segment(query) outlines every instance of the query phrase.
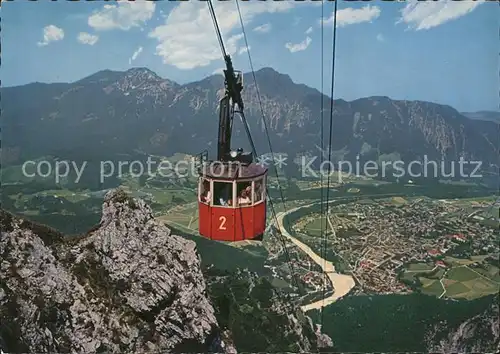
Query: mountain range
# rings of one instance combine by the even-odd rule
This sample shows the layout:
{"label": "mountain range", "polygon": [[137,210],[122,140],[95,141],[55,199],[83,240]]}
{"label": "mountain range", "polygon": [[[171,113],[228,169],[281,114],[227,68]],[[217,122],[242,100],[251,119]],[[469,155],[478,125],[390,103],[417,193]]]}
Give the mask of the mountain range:
{"label": "mountain range", "polygon": [[[223,75],[214,75],[199,81],[183,85],[160,77],[146,68],[135,68],[124,72],[104,70],[72,83],[35,83],[1,89],[2,101],[3,161],[8,164],[47,155],[76,160],[117,159],[123,154],[151,154],[168,155],[177,152],[196,154],[207,148],[214,157],[218,128],[218,103],[223,93]],[[378,159],[382,156],[395,156],[404,161],[420,159],[426,154],[428,158],[455,160],[462,156],[467,160],[480,160],[487,164],[498,164],[498,144],[499,122],[471,118],[485,117],[485,114],[462,114],[452,107],[431,102],[396,100],[381,96],[363,98],[348,102],[341,99],[334,101],[332,148],[334,159],[354,160],[358,155],[363,159]],[[321,117],[323,111],[323,126],[324,146],[328,146],[330,99],[315,89],[293,82],[290,77],[268,67],[255,72],[256,86],[251,73],[244,74],[243,98],[246,116],[259,154],[270,151],[262,112],[265,118],[273,150],[295,156],[306,153],[318,154],[321,143]],[[248,142],[241,122],[236,118],[233,129],[235,146],[248,148]]]}
{"label": "mountain range", "polygon": [[490,121],[498,123],[500,123],[500,112],[490,111],[479,111],[477,112],[463,112],[462,114],[467,117],[471,119],[486,121]]}

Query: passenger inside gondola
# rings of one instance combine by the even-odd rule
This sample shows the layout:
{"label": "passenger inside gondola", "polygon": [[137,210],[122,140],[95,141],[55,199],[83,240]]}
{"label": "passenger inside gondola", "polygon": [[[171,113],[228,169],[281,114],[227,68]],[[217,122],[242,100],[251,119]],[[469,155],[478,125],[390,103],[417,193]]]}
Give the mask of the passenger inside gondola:
{"label": "passenger inside gondola", "polygon": [[204,180],[203,182],[201,196],[201,201],[208,204],[210,203],[211,199],[210,183],[208,180]]}
{"label": "passenger inside gondola", "polygon": [[258,179],[260,180],[255,180],[254,185],[254,203],[258,203],[259,202],[263,199],[264,189],[263,183],[263,179]]}
{"label": "passenger inside gondola", "polygon": [[231,206],[232,204],[232,183],[224,182],[214,182],[214,204],[216,205],[227,206]]}
{"label": "passenger inside gondola", "polygon": [[251,182],[243,182],[238,184],[238,205],[244,206],[252,204],[251,203]]}

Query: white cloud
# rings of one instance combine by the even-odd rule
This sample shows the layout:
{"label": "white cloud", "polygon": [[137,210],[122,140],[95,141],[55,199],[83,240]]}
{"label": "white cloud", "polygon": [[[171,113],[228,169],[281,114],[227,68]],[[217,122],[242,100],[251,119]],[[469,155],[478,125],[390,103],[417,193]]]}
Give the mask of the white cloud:
{"label": "white cloud", "polygon": [[308,36],[305,40],[299,43],[295,44],[290,43],[290,42],[285,44],[285,47],[292,53],[300,51],[302,51],[308,48],[308,47],[312,41],[313,40],[309,37]]}
{"label": "white cloud", "polygon": [[93,45],[98,41],[99,37],[95,35],[92,35],[88,33],[84,32],[80,32],[78,35],[77,39],[80,43],[84,44]]}
{"label": "white cloud", "polygon": [[238,52],[239,56],[240,55],[247,52],[251,49],[251,47],[250,45],[247,49],[246,45],[245,47],[241,47]]}
{"label": "white cloud", "polygon": [[268,33],[271,29],[272,28],[271,24],[267,23],[267,24],[260,25],[253,29],[253,31],[261,33]]}
{"label": "white cloud", "polygon": [[60,28],[57,27],[53,25],[47,25],[43,30],[43,41],[36,44],[39,46],[45,46],[49,44],[50,42],[62,40],[64,37],[64,31]]}
{"label": "white cloud", "polygon": [[[380,7],[376,6],[367,5],[358,9],[352,8],[348,8],[342,9],[337,11],[337,27],[344,27],[348,25],[357,24],[365,22],[371,22],[375,19],[379,17],[381,12]],[[333,25],[334,19],[334,15],[333,12],[331,18],[320,20],[326,25]]]}
{"label": "white cloud", "polygon": [[143,50],[143,48],[141,45],[133,54],[131,58],[129,60],[129,65],[131,65],[133,61],[137,60],[136,59],[140,54]]}
{"label": "white cloud", "polygon": [[[192,69],[198,67],[208,66],[214,60],[222,60],[221,52],[209,11],[205,2],[193,1],[181,2],[170,12],[163,25],[156,27],[148,35],[157,40],[156,54],[162,57],[164,63],[175,66],[180,69]],[[215,1],[213,3],[221,33],[223,38],[227,53],[231,55],[235,54],[238,50],[242,34],[235,34],[235,30],[240,30],[240,23],[236,6],[233,1]],[[309,6],[310,2],[300,2],[288,0],[277,2],[239,2],[245,26],[251,23],[259,15],[266,13],[282,13],[299,6]]]}
{"label": "white cloud", "polygon": [[115,5],[104,5],[102,10],[95,11],[88,19],[88,25],[96,30],[110,30],[114,29],[129,30],[134,27],[139,27],[147,21],[151,19],[155,11],[155,3],[150,1],[140,0],[134,2],[124,1],[120,1]]}
{"label": "white cloud", "polygon": [[480,5],[484,3],[484,0],[472,1],[461,1],[459,2],[447,0],[442,0],[438,2],[421,2],[417,3],[412,0],[401,11],[401,18],[395,23],[403,23],[408,24],[409,28],[417,30],[424,30],[429,29],[459,18],[471,12]]}
{"label": "white cloud", "polygon": [[313,32],[313,28],[311,27],[310,27],[304,32],[307,34],[311,34]]}
{"label": "white cloud", "polygon": [[385,40],[384,36],[383,35],[379,33],[376,37],[377,41],[382,42],[386,41]]}

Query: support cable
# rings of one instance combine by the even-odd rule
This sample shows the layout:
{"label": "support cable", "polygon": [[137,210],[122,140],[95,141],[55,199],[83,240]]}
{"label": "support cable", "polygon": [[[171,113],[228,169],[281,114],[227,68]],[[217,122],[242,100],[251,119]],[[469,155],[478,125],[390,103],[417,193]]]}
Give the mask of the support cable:
{"label": "support cable", "polygon": [[[301,289],[295,277],[295,273],[290,258],[278,221],[272,200],[272,199],[269,195],[269,191],[266,184],[266,196],[270,204],[272,211],[279,233],[282,244],[287,260],[287,262],[291,270],[291,276],[300,295]],[[266,133],[269,145],[270,145],[272,157],[274,161],[274,154],[272,151],[271,143],[264,115],[262,104],[252,63],[245,31],[238,1],[236,1],[241,25],[244,36],[253,76],[259,100],[260,107],[266,129]],[[225,61],[227,56],[222,37],[218,24],[212,2],[209,0],[208,4],[216,32],[224,59]],[[244,123],[251,146],[254,157],[258,157],[246,119],[242,111],[237,111],[240,115]],[[281,199],[285,207],[285,205],[282,190],[278,180],[278,185],[280,189]],[[275,168],[277,177],[278,178],[277,170]]]}
{"label": "support cable", "polygon": [[[268,127],[263,108],[261,96],[256,77],[247,37],[241,12],[238,0],[235,0],[244,39],[247,53],[258,100],[260,110],[267,140],[273,162],[275,159]],[[293,264],[291,263],[289,253],[280,227],[278,221],[273,202],[270,196],[268,188],[266,184],[266,192],[267,198],[270,204],[273,216],[280,237],[279,237],[289,265],[292,277],[295,281],[297,288],[300,294],[301,289],[298,285],[298,283],[295,278],[295,272],[293,268]],[[287,209],[283,192],[279,179],[279,175],[276,167],[274,165],[274,169],[282,203],[285,215],[287,213]],[[250,135],[250,138],[254,156],[256,159],[258,156],[255,150],[255,147]],[[241,118],[245,120],[245,124],[247,127],[246,119],[243,114]],[[286,217],[284,223],[289,220]],[[250,134],[250,130],[248,128],[248,134]]]}
{"label": "support cable", "polygon": [[[320,145],[321,151],[320,162],[320,166],[323,166],[324,158],[324,20],[324,1],[322,1],[321,6],[321,79],[321,90],[320,115],[321,113],[320,122]],[[324,210],[324,196],[323,175],[321,171],[320,172],[320,237],[324,237],[325,230],[327,229],[326,222],[327,222],[326,217]],[[320,255],[323,260],[323,270],[326,266],[326,249],[324,248],[322,242],[320,250]],[[327,286],[326,282],[327,282],[325,275],[322,276],[323,282],[322,286],[324,290]]]}
{"label": "support cable", "polygon": [[226,60],[227,55],[225,49],[224,44],[215,13],[211,0],[209,0],[208,3],[209,10],[213,21],[219,43],[222,53],[224,60]]}
{"label": "support cable", "polygon": [[[337,30],[337,15],[338,1],[335,1],[334,5],[333,22],[332,64],[331,81],[330,104],[330,120],[329,129],[328,162],[331,162],[332,142],[333,123],[334,109],[334,97],[335,75],[336,44]],[[328,219],[330,207],[329,206],[330,179],[331,169],[331,165],[332,164],[328,163],[327,183],[326,200],[326,216]],[[323,305],[321,311],[321,327],[323,327],[324,313],[324,299],[326,288],[323,288]],[[323,245],[326,250],[327,232],[323,239]]]}
{"label": "support cable", "polygon": [[[299,292],[299,296],[301,292],[301,288],[295,276],[295,272],[288,250],[286,246],[286,242],[282,233],[275,210],[273,201],[269,194],[269,189],[266,184],[266,197],[270,205],[273,217],[278,230],[279,236],[278,238],[281,242],[286,259],[291,272],[292,281]],[[258,156],[246,119],[243,112],[238,111],[238,112],[242,118],[251,146],[253,155]]]}

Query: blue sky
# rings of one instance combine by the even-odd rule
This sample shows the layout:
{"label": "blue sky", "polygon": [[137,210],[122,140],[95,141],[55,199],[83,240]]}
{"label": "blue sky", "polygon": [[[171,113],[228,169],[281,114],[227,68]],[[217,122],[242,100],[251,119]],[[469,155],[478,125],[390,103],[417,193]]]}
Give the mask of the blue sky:
{"label": "blue sky", "polygon": [[[388,96],[395,99],[416,99],[448,104],[462,111],[499,110],[499,43],[500,7],[496,2],[453,1],[409,2],[363,1],[340,1],[338,5],[338,20],[335,96],[348,100],[375,95]],[[147,67],[163,77],[182,83],[199,80],[216,72],[224,66],[206,2],[202,1],[114,2],[76,2],[43,0],[36,2],[4,2],[1,9],[2,25],[2,87],[20,85],[32,82],[68,82],[75,81],[103,69],[126,70],[132,67]],[[312,1],[250,1],[240,2],[255,70],[268,66],[290,76],[293,80],[321,90],[321,4]],[[232,54],[235,68],[246,71],[250,69],[234,0],[213,2],[227,49]],[[332,49],[332,24],[326,20],[333,14],[333,2],[324,2],[324,92],[329,95]]]}

